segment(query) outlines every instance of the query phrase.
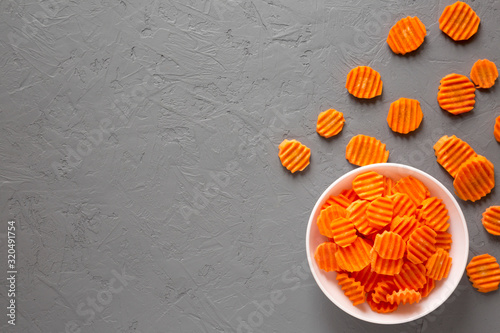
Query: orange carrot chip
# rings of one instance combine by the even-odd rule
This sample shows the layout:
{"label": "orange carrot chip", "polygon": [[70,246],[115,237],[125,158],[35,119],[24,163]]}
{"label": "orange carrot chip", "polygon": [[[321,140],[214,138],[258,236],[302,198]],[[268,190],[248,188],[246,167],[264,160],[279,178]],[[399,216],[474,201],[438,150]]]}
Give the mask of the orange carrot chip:
{"label": "orange carrot chip", "polygon": [[470,75],[471,79],[478,88],[490,88],[494,85],[496,80],[498,77],[498,71],[496,65],[492,62],[486,59],[476,61],[472,67]]}
{"label": "orange carrot chip", "polygon": [[396,285],[399,289],[410,289],[417,290],[421,288],[425,285],[426,281],[426,267],[422,264],[415,264],[411,262],[405,262],[401,269],[400,273],[394,276],[394,281]]}
{"label": "orange carrot chip", "polygon": [[366,212],[367,219],[370,226],[378,230],[383,228],[387,225],[392,221],[393,211],[393,204],[392,200],[386,197],[378,197],[371,202],[368,206]]}
{"label": "orange carrot chip", "polygon": [[431,279],[432,278],[427,277],[427,281],[425,285],[423,287],[418,290],[423,298],[428,296],[430,293],[435,287],[435,280]]}
{"label": "orange carrot chip", "polygon": [[346,159],[352,164],[360,166],[363,166],[376,163],[384,163],[388,161],[389,156],[389,152],[386,148],[385,144],[373,137],[366,136],[361,134],[353,137],[348,144],[346,148]]}
{"label": "orange carrot chip", "polygon": [[351,201],[351,203],[359,199],[359,198],[356,193],[353,189],[346,189],[341,192],[341,196],[342,195],[347,198],[347,199]]}
{"label": "orange carrot chip", "polygon": [[345,121],[343,113],[333,109],[329,109],[320,113],[318,117],[316,131],[317,129],[318,134],[326,138],[329,138],[338,134],[343,128]]}
{"label": "orange carrot chip", "polygon": [[350,199],[341,194],[337,196],[330,196],[323,205],[321,209],[324,209],[334,204],[336,204],[342,207],[342,208],[346,208],[353,202]]}
{"label": "orange carrot chip", "polygon": [[400,272],[404,262],[403,258],[394,260],[390,259],[385,259],[380,256],[376,251],[372,249],[370,253],[371,263],[371,270],[379,274],[388,275],[395,275]]}
{"label": "orange carrot chip", "polygon": [[340,269],[336,261],[335,257],[335,253],[338,247],[335,243],[329,242],[324,242],[317,247],[315,251],[314,257],[317,264],[319,268],[327,272],[333,271],[337,271]]}
{"label": "orange carrot chip", "polygon": [[334,235],[332,232],[332,222],[339,218],[345,218],[347,213],[345,209],[337,204],[334,204],[322,210],[321,210],[320,214],[317,219],[317,224],[320,234],[333,239]]}
{"label": "orange carrot chip", "polygon": [[369,204],[368,201],[361,200],[357,200],[350,205],[347,209],[347,218],[353,223],[355,227],[360,233],[364,235],[368,235],[373,233],[378,230],[370,226],[366,215],[366,211]]}
{"label": "orange carrot chip", "polygon": [[311,153],[309,148],[298,141],[294,140],[289,140],[285,139],[279,146],[279,157],[283,166],[287,169],[293,173],[304,170],[309,164],[310,157]]}
{"label": "orange carrot chip", "polygon": [[354,227],[353,223],[349,220],[345,218],[339,217],[341,218],[336,219],[331,222],[333,238],[335,243],[341,247],[345,247],[353,243],[357,238],[356,230]]}
{"label": "orange carrot chip", "polygon": [[472,158],[465,162],[458,172],[453,183],[457,196],[464,200],[469,200],[474,202],[489,194],[495,185],[494,172],[494,165],[489,160],[482,156],[479,155]]}
{"label": "orange carrot chip", "polygon": [[473,83],[465,76],[453,73],[441,78],[437,99],[440,106],[443,109],[454,115],[465,113],[470,111],[474,108],[475,102],[475,88]]}
{"label": "orange carrot chip", "polygon": [[369,171],[355,177],[352,183],[353,189],[360,198],[366,200],[373,200],[377,198],[382,196],[384,192],[384,183],[383,176],[373,171]]}
{"label": "orange carrot chip", "polygon": [[500,267],[495,257],[488,254],[485,254],[473,257],[469,263],[466,268],[467,274],[474,287],[480,292],[486,293],[492,291],[497,290],[500,282]]}
{"label": "orange carrot chip", "polygon": [[360,271],[368,265],[370,264],[370,252],[372,248],[366,241],[359,237],[352,243],[352,244],[346,247],[339,247],[335,253],[336,259],[341,269],[350,272]]}
{"label": "orange carrot chip", "polygon": [[390,225],[390,231],[391,231],[401,236],[404,241],[406,242],[414,231],[421,226],[416,220],[414,216],[396,216],[393,220]]}
{"label": "orange carrot chip", "polygon": [[378,72],[367,66],[359,66],[351,70],[347,76],[346,87],[350,94],[356,97],[360,98],[369,99],[381,95],[383,83],[380,75]]}
{"label": "orange carrot chip", "polygon": [[412,99],[404,98],[400,98],[391,104],[389,112],[387,117],[387,121],[390,128],[395,132],[403,134],[406,134],[415,130],[419,127],[421,122],[423,118],[423,115],[419,101]]}
{"label": "orange carrot chip", "polygon": [[402,303],[403,304],[410,303],[408,304],[418,303],[421,299],[421,295],[418,291],[407,289],[403,289],[405,290],[395,291],[389,295],[387,297],[388,302],[392,304],[394,303],[398,304],[398,305]]}
{"label": "orange carrot chip", "polygon": [[467,40],[477,32],[480,23],[480,19],[471,7],[467,4],[458,0],[457,2],[446,7],[439,19],[440,29],[451,38],[456,41]]}
{"label": "orange carrot chip", "polygon": [[361,282],[356,281],[352,278],[346,273],[337,273],[337,278],[338,283],[346,296],[350,299],[355,306],[359,304],[364,303],[366,294],[363,288],[360,283]]}
{"label": "orange carrot chip", "polygon": [[434,254],[430,256],[425,265],[426,269],[426,273],[427,277],[431,278],[434,280],[440,280],[447,277],[451,268],[452,260],[448,252],[440,248],[439,247]]}
{"label": "orange carrot chip", "polygon": [[421,202],[430,196],[430,192],[423,183],[419,180],[411,176],[407,176],[400,179],[393,188],[393,191],[397,193],[402,193],[407,194],[417,207]]}
{"label": "orange carrot chip", "polygon": [[426,225],[430,227],[434,230],[443,232],[447,230],[450,225],[448,222],[449,218],[448,211],[445,205],[442,200],[435,197],[431,197],[424,200],[421,204],[420,213],[421,211],[421,217]]}
{"label": "orange carrot chip", "polygon": [[356,272],[354,272],[350,275],[357,281],[359,281],[364,288],[365,292],[372,292],[375,286],[380,280],[380,275],[375,272],[371,270],[371,265],[367,265],[363,270]]}
{"label": "orange carrot chip", "polygon": [[374,289],[372,294],[372,298],[373,302],[378,303],[383,302],[387,302],[387,296],[398,290],[397,286],[391,281],[382,281],[377,284]]}
{"label": "orange carrot chip", "polygon": [[411,234],[407,244],[407,259],[413,263],[418,264],[426,261],[436,250],[435,244],[436,242],[436,232],[427,226],[424,225],[418,228]]}
{"label": "orange carrot chip", "polygon": [[392,189],[396,183],[393,179],[389,178],[390,177],[383,176],[384,182],[384,191],[383,196],[389,196],[393,194],[392,191]]}
{"label": "orange carrot chip", "polygon": [[500,206],[492,206],[488,208],[487,208],[485,212],[482,214],[482,223],[484,227],[490,234],[495,235],[500,235]]}
{"label": "orange carrot chip", "polygon": [[494,136],[497,141],[500,142],[500,116],[496,118],[496,120],[494,128]]}
{"label": "orange carrot chip", "polygon": [[474,150],[465,142],[458,138],[454,135],[450,137],[445,135],[438,140],[434,146],[435,154],[437,158],[437,162],[454,178],[458,172],[458,169],[468,160],[473,157],[477,156]]}
{"label": "orange carrot chip", "polygon": [[446,232],[437,232],[435,245],[436,249],[441,248],[446,251],[450,251],[452,242],[452,237],[450,233]]}
{"label": "orange carrot chip", "polygon": [[394,260],[403,258],[406,251],[406,244],[402,237],[396,233],[388,231],[385,231],[381,234],[377,234],[374,244],[373,248],[382,258],[386,259],[390,259]]}
{"label": "orange carrot chip", "polygon": [[378,313],[389,313],[393,312],[398,309],[398,304],[394,303],[395,304],[392,304],[388,302],[383,302],[375,303],[372,298],[372,294],[368,294],[366,301],[372,310]]}
{"label": "orange carrot chip", "polygon": [[426,35],[426,29],[424,25],[418,17],[411,17],[409,16],[398,21],[390,30],[387,38],[387,42],[391,49],[394,53],[403,55],[409,52],[416,50],[423,42]]}

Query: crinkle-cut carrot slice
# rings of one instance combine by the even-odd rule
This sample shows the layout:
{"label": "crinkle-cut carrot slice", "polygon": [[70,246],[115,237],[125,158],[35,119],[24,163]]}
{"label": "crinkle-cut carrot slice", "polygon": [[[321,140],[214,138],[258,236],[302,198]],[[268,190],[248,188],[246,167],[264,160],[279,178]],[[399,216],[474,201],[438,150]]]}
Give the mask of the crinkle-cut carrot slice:
{"label": "crinkle-cut carrot slice", "polygon": [[387,38],[387,42],[391,49],[394,53],[403,55],[417,49],[423,42],[426,35],[426,30],[425,26],[418,17],[411,17],[409,16],[398,21],[390,30]]}
{"label": "crinkle-cut carrot slice", "polygon": [[457,2],[446,7],[439,19],[440,29],[451,38],[456,41],[466,40],[473,36],[477,31],[480,23],[480,19],[471,7],[467,4],[458,0]]}
{"label": "crinkle-cut carrot slice", "polygon": [[387,295],[389,295],[398,290],[398,288],[394,283],[393,281],[381,281],[374,287],[372,295],[372,299],[375,303],[386,302],[387,300]]}
{"label": "crinkle-cut carrot slice", "polygon": [[494,170],[494,165],[489,160],[482,156],[479,155],[472,158],[465,162],[458,172],[453,183],[457,196],[463,200],[469,200],[473,202],[477,201],[491,192],[495,185]]}
{"label": "crinkle-cut carrot slice", "polygon": [[440,106],[443,109],[454,115],[465,113],[470,111],[474,108],[475,102],[475,88],[473,83],[465,76],[454,73],[447,75],[441,79],[437,99]]}
{"label": "crinkle-cut carrot slice", "polygon": [[419,127],[423,119],[423,115],[419,101],[412,99],[404,98],[400,98],[394,102],[390,105],[390,109],[387,117],[387,121],[390,128],[395,132],[403,134],[406,134],[415,130]]}
{"label": "crinkle-cut carrot slice", "polygon": [[402,258],[393,260],[391,259],[385,259],[380,256],[377,252],[372,249],[370,253],[371,263],[371,270],[379,274],[386,275],[394,275],[399,273],[403,265],[404,261]]}
{"label": "crinkle-cut carrot slice", "polygon": [[338,134],[343,128],[345,121],[343,113],[338,111],[334,109],[329,109],[320,113],[318,117],[316,129],[318,134],[326,138],[329,138]]}
{"label": "crinkle-cut carrot slice", "polygon": [[334,204],[322,210],[321,210],[320,214],[317,219],[317,224],[320,234],[333,239],[334,236],[332,232],[332,221],[342,217],[345,218],[347,213],[345,209],[337,204]]}
{"label": "crinkle-cut carrot slice", "polygon": [[294,139],[290,140],[285,139],[279,146],[279,157],[283,166],[287,169],[293,173],[304,170],[308,166],[310,162],[310,157],[311,153],[309,148],[298,141]]}
{"label": "crinkle-cut carrot slice", "polygon": [[494,128],[494,136],[497,141],[500,142],[500,116],[496,118],[496,120]]}
{"label": "crinkle-cut carrot slice", "polygon": [[410,236],[415,230],[421,226],[416,220],[414,216],[396,216],[393,220],[390,225],[390,231],[391,231],[401,236],[406,243]]}
{"label": "crinkle-cut carrot slice", "polygon": [[386,259],[390,259],[394,260],[403,258],[406,251],[406,243],[400,235],[396,233],[389,231],[385,231],[381,234],[377,234],[374,244],[373,248],[382,258]]}
{"label": "crinkle-cut carrot slice", "polygon": [[424,225],[418,228],[411,234],[407,243],[407,259],[413,263],[418,264],[426,261],[436,250],[435,244],[437,235],[436,232],[427,226]]}
{"label": "crinkle-cut carrot slice", "polygon": [[314,256],[316,262],[319,268],[327,272],[333,271],[337,271],[340,269],[338,265],[335,257],[335,253],[338,247],[335,243],[329,242],[324,242],[317,247],[315,251]]}
{"label": "crinkle-cut carrot slice", "polygon": [[372,248],[366,241],[359,237],[352,243],[352,244],[346,247],[339,247],[335,255],[340,268],[346,271],[351,272],[359,271],[366,267],[366,266],[370,264],[370,252]]}
{"label": "crinkle-cut carrot slice", "polygon": [[485,212],[483,212],[482,217],[482,223],[484,227],[490,234],[495,235],[500,235],[500,206],[492,206],[488,208],[487,208]]}
{"label": "crinkle-cut carrot slice", "polygon": [[450,137],[446,135],[438,140],[434,146],[435,154],[437,158],[437,162],[453,177],[455,177],[460,167],[468,160],[473,157],[477,156],[476,152],[471,148],[469,144],[458,138],[454,135]]}
{"label": "crinkle-cut carrot slice", "polygon": [[346,148],[346,159],[352,164],[360,166],[363,166],[376,163],[384,163],[388,161],[389,156],[389,152],[386,148],[385,144],[373,137],[362,135],[361,134],[353,137],[348,144]]}
{"label": "crinkle-cut carrot slice", "polygon": [[341,217],[341,218],[336,219],[331,222],[332,227],[332,231],[334,242],[341,247],[345,247],[351,244],[356,240],[357,236],[356,230],[353,224],[350,220]]}
{"label": "crinkle-cut carrot slice", "polygon": [[393,188],[394,193],[403,193],[407,194],[414,203],[418,206],[422,203],[421,202],[430,196],[430,193],[426,186],[419,180],[411,176],[407,176],[400,179]]}
{"label": "crinkle-cut carrot slice", "polygon": [[437,232],[435,245],[436,249],[441,248],[446,251],[449,251],[451,248],[452,240],[452,236],[450,233],[446,232]]}
{"label": "crinkle-cut carrot slice", "polygon": [[394,276],[394,281],[396,285],[399,289],[412,289],[416,290],[421,288],[425,285],[426,281],[426,267],[422,264],[415,264],[411,262],[405,262],[401,269],[400,273]]}
{"label": "crinkle-cut carrot slice", "polygon": [[398,304],[395,303],[393,304],[384,301],[384,302],[375,303],[372,298],[372,294],[368,294],[366,301],[372,310],[378,313],[389,313],[393,312],[398,309]]}
{"label": "crinkle-cut carrot slice", "polygon": [[338,273],[336,278],[344,293],[351,301],[355,306],[364,303],[366,294],[362,285],[357,281],[351,277],[346,273]]}
{"label": "crinkle-cut carrot slice", "polygon": [[389,196],[393,194],[392,191],[393,186],[397,183],[392,179],[390,177],[384,176],[383,175],[384,183],[384,191],[383,196]]}
{"label": "crinkle-cut carrot slice", "polygon": [[368,235],[373,233],[378,230],[370,226],[368,220],[366,216],[366,212],[369,202],[362,200],[357,200],[350,205],[347,209],[347,218],[353,223],[355,228],[363,235]]}
{"label": "crinkle-cut carrot slice", "polygon": [[330,196],[323,205],[321,209],[324,209],[332,205],[336,204],[342,207],[343,208],[347,208],[352,202],[353,201],[341,194],[337,195],[339,196]]}
{"label": "crinkle-cut carrot slice", "polygon": [[373,171],[369,171],[355,177],[352,183],[353,189],[360,198],[366,200],[370,200],[370,201],[382,196],[384,192],[384,185],[383,176]]}
{"label": "crinkle-cut carrot slice", "polygon": [[387,301],[392,304],[396,303],[397,304],[404,304],[408,303],[411,304],[420,302],[421,298],[421,294],[417,291],[415,290],[405,289],[403,290],[395,291],[391,294],[387,296]]}
{"label": "crinkle-cut carrot slice", "polygon": [[439,247],[434,254],[430,256],[425,265],[426,269],[426,275],[431,278],[435,280],[440,280],[447,277],[451,268],[452,260],[448,252],[440,248]]}
{"label": "crinkle-cut carrot slice", "polygon": [[467,274],[474,287],[478,289],[478,291],[484,293],[492,291],[497,290],[500,282],[500,267],[495,257],[488,254],[484,254],[477,256],[473,257],[469,263],[466,268]]}
{"label": "crinkle-cut carrot slice", "polygon": [[408,195],[404,193],[396,193],[387,197],[393,201],[394,206],[393,213],[393,217],[400,216],[400,217],[405,216],[410,216],[414,214],[417,208],[416,204],[412,201]]}
{"label": "crinkle-cut carrot slice", "polygon": [[363,270],[356,272],[354,272],[350,275],[357,281],[359,281],[364,288],[365,292],[371,292],[374,288],[377,283],[381,280],[380,278],[381,276],[375,272],[371,270],[371,265],[367,265]]}
{"label": "crinkle-cut carrot slice", "polygon": [[378,72],[367,66],[359,66],[352,69],[347,76],[346,87],[350,94],[358,98],[369,99],[381,95],[382,93],[383,82],[382,82],[380,74]]}
{"label": "crinkle-cut carrot slice", "polygon": [[386,197],[378,197],[371,202],[368,206],[366,212],[367,217],[369,225],[374,228],[378,230],[383,228],[387,225],[392,221],[393,209],[393,204],[392,200]]}
{"label": "crinkle-cut carrot slice", "polygon": [[490,88],[494,85],[496,80],[498,77],[498,70],[495,64],[489,60],[485,59],[476,61],[472,67],[470,75],[471,79],[478,88]]}
{"label": "crinkle-cut carrot slice", "polygon": [[353,189],[346,189],[342,191],[341,194],[342,195],[352,202],[356,201],[356,200],[360,199],[356,193]]}
{"label": "crinkle-cut carrot slice", "polygon": [[427,281],[425,285],[423,287],[418,290],[421,294],[422,298],[427,297],[430,293],[435,287],[435,280],[431,279],[432,278],[427,277]]}
{"label": "crinkle-cut carrot slice", "polygon": [[422,215],[421,214],[421,218],[425,221],[424,223],[431,228],[436,231],[440,231],[444,232],[448,229],[450,225],[448,222],[449,218],[448,211],[445,205],[442,200],[435,197],[431,197],[424,200],[421,204],[420,210]]}

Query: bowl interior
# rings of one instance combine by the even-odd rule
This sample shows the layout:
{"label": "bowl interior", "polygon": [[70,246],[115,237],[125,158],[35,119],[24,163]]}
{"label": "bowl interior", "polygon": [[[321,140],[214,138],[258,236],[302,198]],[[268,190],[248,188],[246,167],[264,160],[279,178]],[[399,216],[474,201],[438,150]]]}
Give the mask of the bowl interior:
{"label": "bowl interior", "polygon": [[[407,322],[417,319],[429,313],[441,305],[454,291],[462,277],[467,261],[469,246],[469,239],[466,221],[459,205],[451,193],[438,181],[431,176],[417,169],[405,165],[390,163],[382,163],[358,168],[344,175],[337,180],[321,195],[312,212],[307,226],[306,247],[308,261],[313,275],[317,283],[326,296],[341,309],[353,316],[369,322],[383,324],[395,324]],[[450,252],[452,259],[452,266],[448,278],[436,282],[436,286],[429,296],[422,299],[420,303],[402,305],[395,312],[388,314],[380,314],[371,310],[366,302],[354,307],[351,302],[343,293],[336,281],[336,272],[325,272],[317,267],[314,257],[314,252],[317,246],[328,239],[319,233],[316,222],[321,207],[330,195],[339,195],[343,189],[352,188],[352,180],[359,174],[371,170],[383,175],[390,177],[396,181],[403,177],[411,175],[423,182],[430,192],[431,196],[435,196],[443,200],[449,212],[450,220],[450,226],[448,230],[452,235],[452,244]]]}

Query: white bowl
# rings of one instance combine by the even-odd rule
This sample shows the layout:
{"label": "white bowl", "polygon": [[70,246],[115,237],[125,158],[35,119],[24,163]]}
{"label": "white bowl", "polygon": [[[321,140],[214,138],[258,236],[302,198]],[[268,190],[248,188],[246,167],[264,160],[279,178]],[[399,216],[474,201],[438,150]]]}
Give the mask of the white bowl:
{"label": "white bowl", "polygon": [[[469,246],[469,237],[465,218],[458,203],[450,192],[436,179],[424,172],[412,167],[400,164],[388,163],[381,163],[358,168],[342,176],[330,185],[319,198],[311,213],[307,227],[306,242],[307,257],[311,271],[318,285],[326,296],[336,305],[345,312],[355,317],[368,322],[382,324],[398,324],[412,321],[424,316],[437,308],[446,301],[456,288],[463,275],[467,262]],[[372,311],[366,302],[355,307],[344,294],[336,280],[336,272],[326,272],[318,268],[314,258],[315,247],[328,239],[319,233],[316,223],[317,218],[324,203],[331,195],[338,195],[344,189],[352,187],[352,181],[357,175],[371,170],[396,180],[406,176],[413,176],[423,182],[430,191],[431,195],[442,199],[449,212],[450,220],[450,226],[448,230],[452,235],[452,244],[450,252],[452,259],[452,266],[447,278],[436,282],[436,287],[429,295],[418,303],[402,305],[394,312],[386,314],[382,314]]]}

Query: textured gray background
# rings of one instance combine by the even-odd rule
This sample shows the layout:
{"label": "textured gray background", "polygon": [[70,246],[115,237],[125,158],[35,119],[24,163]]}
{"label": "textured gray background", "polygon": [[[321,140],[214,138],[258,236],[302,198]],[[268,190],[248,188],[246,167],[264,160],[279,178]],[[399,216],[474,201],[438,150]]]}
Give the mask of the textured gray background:
{"label": "textured gray background", "polygon": [[[361,133],[374,136],[386,143],[391,153],[389,161],[409,164],[430,173],[452,190],[452,180],[436,162],[431,145],[443,134],[454,134],[469,142],[476,151],[500,166],[500,145],[492,139],[493,119],[500,114],[498,85],[489,91],[477,91],[475,109],[467,115],[452,117],[438,107],[436,96],[440,78],[452,72],[468,75],[471,65],[480,57],[500,63],[499,1],[470,1],[482,21],[478,34],[467,43],[455,43],[439,31],[438,18],[448,1],[436,1],[218,0],[140,0],[44,1],[4,0],[0,2],[0,218],[1,280],[6,272],[6,221],[14,218],[18,227],[18,319],[16,329],[8,326],[2,309],[0,313],[1,332],[233,332],[237,331],[272,332],[498,332],[498,293],[483,295],[473,290],[465,277],[449,301],[432,314],[413,323],[387,327],[364,323],[343,313],[323,295],[305,266],[305,228],[310,211],[322,191],[336,178],[354,168],[344,159],[344,149],[351,136]],[[384,41],[393,22],[408,15],[418,15],[429,32],[420,50],[406,57],[394,55]],[[482,229],[480,215],[487,206],[500,203],[500,194],[497,190],[476,204],[461,202],[470,230],[471,256],[487,252],[500,258],[500,242]],[[407,137],[390,132],[385,120],[390,103],[400,97],[419,98],[425,115],[420,129]],[[357,65],[369,65],[380,72],[385,83],[382,97],[364,103],[348,95],[344,87],[346,73]],[[303,173],[292,175],[279,164],[277,145],[285,138],[295,138],[312,148],[311,164]],[[315,133],[317,113],[331,107],[344,112],[347,122],[341,135],[326,141]],[[0,288],[0,308],[7,306],[6,288]],[[279,295],[279,302],[269,307],[271,295]]]}

